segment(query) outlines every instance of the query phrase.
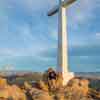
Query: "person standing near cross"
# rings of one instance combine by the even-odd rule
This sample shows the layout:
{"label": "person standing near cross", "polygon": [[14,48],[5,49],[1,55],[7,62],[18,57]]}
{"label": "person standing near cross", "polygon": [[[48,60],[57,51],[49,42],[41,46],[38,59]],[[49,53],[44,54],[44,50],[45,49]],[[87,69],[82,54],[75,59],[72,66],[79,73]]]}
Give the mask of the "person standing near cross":
{"label": "person standing near cross", "polygon": [[57,72],[61,72],[63,79],[62,84],[65,85],[69,82],[68,81],[74,77],[74,73],[73,72],[69,72],[68,67],[68,39],[67,35],[68,37],[67,29],[66,14],[66,8],[70,6],[68,5],[70,5],[76,1],[77,0],[59,0],[59,4],[60,5],[56,6],[48,12],[48,16],[51,16],[58,12],[58,48],[57,63]]}

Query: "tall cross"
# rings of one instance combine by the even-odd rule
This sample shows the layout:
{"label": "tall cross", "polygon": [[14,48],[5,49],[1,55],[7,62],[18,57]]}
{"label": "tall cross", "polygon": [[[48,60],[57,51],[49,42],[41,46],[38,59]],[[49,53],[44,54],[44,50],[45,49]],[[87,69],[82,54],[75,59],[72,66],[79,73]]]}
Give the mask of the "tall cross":
{"label": "tall cross", "polygon": [[77,0],[59,0],[59,4],[60,5],[56,6],[48,12],[48,16],[51,16],[57,13],[58,11],[58,53],[57,57],[58,55],[57,60],[57,71],[62,73],[63,81],[62,80],[63,85],[66,85],[70,79],[74,77],[74,74],[70,72],[69,73],[68,66],[68,36],[67,29],[66,14],[66,7],[70,7],[68,6],[70,5],[76,1]]}

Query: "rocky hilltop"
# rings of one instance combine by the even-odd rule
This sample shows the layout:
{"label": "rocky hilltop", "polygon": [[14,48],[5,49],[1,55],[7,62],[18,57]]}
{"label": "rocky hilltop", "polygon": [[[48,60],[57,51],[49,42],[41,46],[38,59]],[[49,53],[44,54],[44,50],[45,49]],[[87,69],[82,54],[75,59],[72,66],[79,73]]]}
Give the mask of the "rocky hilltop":
{"label": "rocky hilltop", "polygon": [[[0,77],[0,100],[100,100],[100,88],[99,83],[100,85],[100,80],[92,80],[81,78],[74,78],[71,80],[70,81],[66,86],[62,86],[61,83],[61,79],[59,76],[57,79],[55,82],[56,82],[54,88],[52,83],[51,86],[48,81],[46,79],[46,75],[45,73],[42,77],[42,79],[34,82],[30,83],[30,81],[28,81],[24,80],[21,84],[15,83],[17,82],[10,83],[8,79],[9,78],[4,78]],[[21,77],[20,81],[23,80]],[[17,77],[19,78],[22,76]],[[96,87],[97,86],[99,87]]]}

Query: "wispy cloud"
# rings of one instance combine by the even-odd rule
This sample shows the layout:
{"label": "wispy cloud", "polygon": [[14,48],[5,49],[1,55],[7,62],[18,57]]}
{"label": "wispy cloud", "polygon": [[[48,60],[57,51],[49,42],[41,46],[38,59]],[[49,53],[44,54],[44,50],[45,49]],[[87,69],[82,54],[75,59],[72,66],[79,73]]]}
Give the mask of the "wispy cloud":
{"label": "wispy cloud", "polygon": [[[41,1],[35,0],[0,0],[0,59],[1,63],[3,58],[4,59],[8,56],[14,58],[16,58],[20,56],[33,56],[32,60],[34,63],[34,67],[36,61],[36,65],[43,65],[47,66],[51,64],[53,61],[53,65],[55,65],[56,54],[57,44],[57,30],[58,32],[57,25],[57,13],[55,16],[51,17],[47,17],[47,13],[49,9],[50,9],[58,3],[58,0],[39,0]],[[100,27],[99,29],[100,24],[98,20],[100,19],[99,17],[100,13],[99,14],[100,4],[100,0],[79,0],[74,4],[67,10],[68,28],[69,44],[70,48],[74,50],[74,51],[70,53],[80,54],[81,55],[83,51],[85,53],[83,54],[88,54],[88,50],[92,50],[91,54],[95,52],[98,52],[99,48],[99,46],[94,47],[94,43],[98,45],[100,45],[99,43],[97,44],[97,43],[99,39]],[[87,47],[91,44],[91,48]],[[92,48],[97,48],[98,50],[94,49]],[[89,55],[84,55],[87,56]]]}
{"label": "wispy cloud", "polygon": [[100,39],[100,33],[96,33],[95,35],[96,39]]}

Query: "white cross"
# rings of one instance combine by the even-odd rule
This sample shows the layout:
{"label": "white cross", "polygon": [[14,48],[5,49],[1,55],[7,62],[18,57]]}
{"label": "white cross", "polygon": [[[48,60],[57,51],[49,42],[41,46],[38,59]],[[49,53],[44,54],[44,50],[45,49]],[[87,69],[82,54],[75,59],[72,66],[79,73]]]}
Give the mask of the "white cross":
{"label": "white cross", "polygon": [[57,57],[58,55],[57,60],[57,71],[62,73],[63,79],[63,85],[66,85],[70,79],[74,77],[74,74],[70,72],[69,73],[68,66],[68,36],[67,29],[66,14],[66,7],[70,7],[68,6],[70,5],[76,1],[77,0],[59,0],[59,5],[56,6],[48,12],[48,16],[51,16],[58,12],[58,53]]}

